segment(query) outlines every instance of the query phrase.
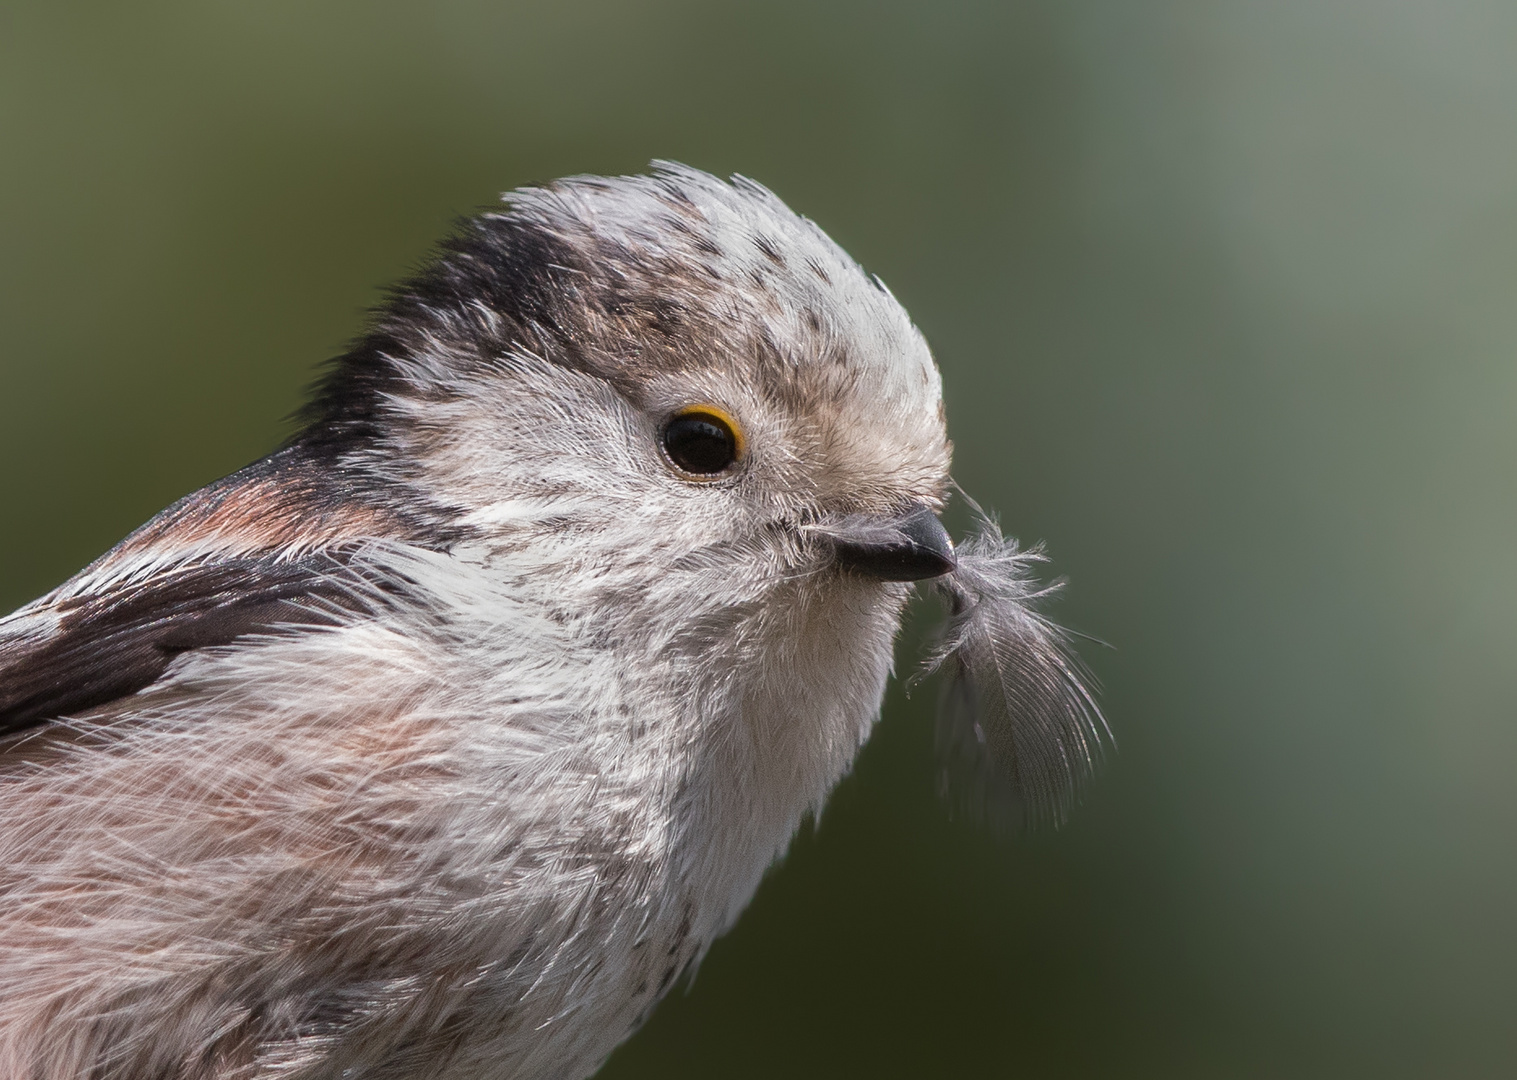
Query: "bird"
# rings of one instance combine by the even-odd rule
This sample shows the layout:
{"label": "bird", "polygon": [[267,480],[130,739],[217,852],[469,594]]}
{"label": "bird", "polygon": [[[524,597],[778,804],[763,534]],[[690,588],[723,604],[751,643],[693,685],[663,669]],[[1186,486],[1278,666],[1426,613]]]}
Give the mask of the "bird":
{"label": "bird", "polygon": [[1106,737],[1088,680],[1062,632],[1041,614],[1033,561],[981,511],[977,534],[955,545],[939,517],[954,492],[940,372],[923,336],[885,285],[759,183],[658,161],[645,176],[574,177],[516,191],[458,226],[417,273],[389,292],[347,351],[327,366],[286,444],[167,508],[66,583],[0,622],[0,1075],[19,1080],[337,1080],[577,1080],[590,1075],[735,920],[807,815],[817,813],[876,725],[904,611],[920,582],[947,600],[947,624],[927,665],[948,675],[939,749],[981,797],[1003,790],[1048,817],[1066,810]]}

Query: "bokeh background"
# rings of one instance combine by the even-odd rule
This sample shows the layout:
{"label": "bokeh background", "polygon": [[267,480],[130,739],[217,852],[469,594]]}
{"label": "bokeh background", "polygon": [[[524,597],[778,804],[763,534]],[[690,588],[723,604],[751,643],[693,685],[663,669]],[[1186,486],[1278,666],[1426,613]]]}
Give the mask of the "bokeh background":
{"label": "bokeh background", "polygon": [[1114,647],[1088,647],[1120,747],[1065,829],[999,840],[951,819],[933,793],[928,692],[890,695],[881,728],[850,779],[701,970],[603,1070],[604,1077],[1506,1077],[1517,1075],[1517,296],[1517,6],[1497,0],[847,2],[138,0],[132,4],[7,0],[0,8],[0,597],[6,609],[54,585],[167,502],[271,449],[320,361],[340,350],[383,285],[417,264],[451,220],[508,188],[569,173],[640,171],[653,156],[758,178],[824,227],[900,296],[932,341],[945,375],[959,479],[1024,540],[1044,539],[1070,585],[1057,614]]}

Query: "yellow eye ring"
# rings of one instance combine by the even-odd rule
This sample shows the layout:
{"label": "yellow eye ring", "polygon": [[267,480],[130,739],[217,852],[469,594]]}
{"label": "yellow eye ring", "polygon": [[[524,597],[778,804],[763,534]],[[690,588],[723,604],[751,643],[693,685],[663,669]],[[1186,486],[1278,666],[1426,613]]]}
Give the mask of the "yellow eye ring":
{"label": "yellow eye ring", "polygon": [[682,407],[666,421],[660,433],[660,442],[666,457],[679,471],[692,477],[710,479],[725,474],[744,454],[746,444],[740,424],[725,410],[709,403]]}

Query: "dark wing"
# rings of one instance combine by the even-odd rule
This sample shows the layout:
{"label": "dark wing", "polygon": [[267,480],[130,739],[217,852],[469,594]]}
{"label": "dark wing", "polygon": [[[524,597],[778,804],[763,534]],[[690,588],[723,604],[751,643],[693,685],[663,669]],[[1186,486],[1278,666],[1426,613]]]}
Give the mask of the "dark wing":
{"label": "dark wing", "polygon": [[347,470],[333,456],[296,444],[184,498],[154,518],[60,589],[0,620],[0,738],[52,719],[78,714],[141,690],[160,679],[176,656],[190,650],[214,647],[278,627],[333,625],[356,610],[369,610],[407,584],[393,580],[378,583],[362,554],[375,541],[396,541],[440,549],[453,537],[433,518],[413,520],[383,486]]}
{"label": "dark wing", "polygon": [[292,557],[269,554],[197,561],[131,575],[85,573],[67,586],[0,621],[0,737],[49,720],[77,714],[141,690],[160,678],[174,658],[185,651],[229,644],[238,638],[284,626],[334,625],[342,609],[351,607],[362,592],[360,578],[343,552],[329,550]]}

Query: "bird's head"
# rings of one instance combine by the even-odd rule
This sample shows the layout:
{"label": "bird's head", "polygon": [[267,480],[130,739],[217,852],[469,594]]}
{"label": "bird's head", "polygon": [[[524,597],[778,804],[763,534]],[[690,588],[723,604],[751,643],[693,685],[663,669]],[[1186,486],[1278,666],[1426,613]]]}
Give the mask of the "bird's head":
{"label": "bird's head", "polygon": [[[302,444],[330,453],[341,468],[381,479],[413,520],[423,520],[526,590],[536,590],[558,617],[601,643],[682,670],[697,683],[780,710],[787,701],[839,715],[819,728],[844,764],[876,713],[910,581],[944,577],[959,616],[984,606],[992,591],[954,573],[958,558],[937,516],[951,485],[940,376],[925,341],[896,300],[818,228],[757,184],[663,164],[649,177],[572,179],[510,194],[507,208],[468,220],[428,267],[394,292],[370,331],[335,367],[310,408]],[[1028,614],[1014,643],[1046,685],[1023,703],[1064,717],[1055,749],[1073,776],[1082,750],[1064,735],[1089,727],[1083,690],[1047,665],[1063,655],[1046,623]],[[1021,613],[1031,592],[1013,559],[995,579],[1018,584],[1005,599]],[[968,656],[950,636],[946,656]]]}

